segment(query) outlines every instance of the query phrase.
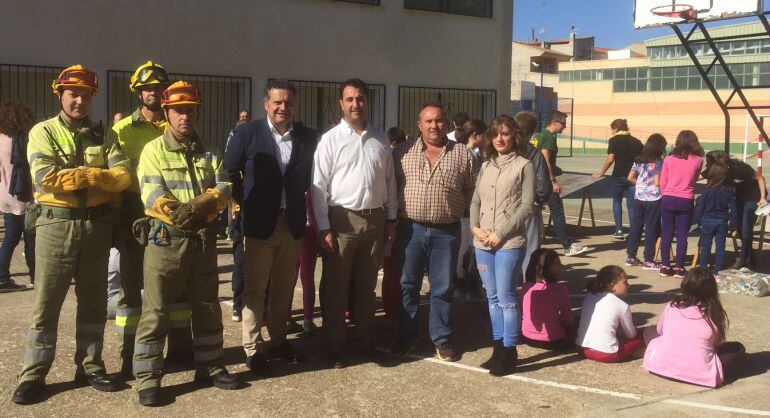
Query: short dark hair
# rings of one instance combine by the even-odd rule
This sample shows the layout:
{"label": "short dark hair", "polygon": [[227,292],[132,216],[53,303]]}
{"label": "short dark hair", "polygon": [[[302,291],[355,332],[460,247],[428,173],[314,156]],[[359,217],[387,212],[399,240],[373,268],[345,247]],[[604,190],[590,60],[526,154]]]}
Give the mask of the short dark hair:
{"label": "short dark hair", "polygon": [[369,96],[369,91],[368,86],[365,82],[360,79],[356,78],[352,78],[342,82],[339,89],[339,95],[341,100],[343,96],[344,89],[348,87],[353,87],[361,91],[368,100]]}
{"label": "short dark hair", "polygon": [[286,90],[291,92],[294,97],[297,93],[296,87],[289,81],[280,79],[270,79],[267,84],[264,90],[264,98],[267,99],[269,98],[270,91],[275,89],[280,90]]}
{"label": "short dark hair", "polygon": [[459,112],[454,115],[452,120],[455,125],[456,126],[462,128],[466,122],[470,119],[468,113],[464,112]]}
{"label": "short dark hair", "polygon": [[388,129],[387,134],[389,138],[389,142],[392,144],[398,144],[406,141],[406,135],[404,131],[399,128],[394,126]]}
{"label": "short dark hair", "polygon": [[446,114],[445,113],[445,110],[444,106],[440,103],[436,101],[430,101],[423,103],[419,109],[418,114],[421,114],[423,110],[429,107],[432,107],[441,109],[442,113]]}
{"label": "short dark hair", "polygon": [[557,110],[557,111],[552,112],[549,119],[549,123],[556,121],[558,122],[562,122],[562,123],[566,122],[567,114],[563,112]]}
{"label": "short dark hair", "polygon": [[629,129],[628,124],[626,119],[616,119],[612,121],[610,125],[611,129],[615,129],[617,131],[628,131]]}
{"label": "short dark hair", "polygon": [[467,144],[469,139],[471,135],[480,133],[484,133],[487,131],[487,127],[485,123],[480,120],[476,119],[468,119],[461,127],[460,131],[455,137],[456,141],[463,144]]}

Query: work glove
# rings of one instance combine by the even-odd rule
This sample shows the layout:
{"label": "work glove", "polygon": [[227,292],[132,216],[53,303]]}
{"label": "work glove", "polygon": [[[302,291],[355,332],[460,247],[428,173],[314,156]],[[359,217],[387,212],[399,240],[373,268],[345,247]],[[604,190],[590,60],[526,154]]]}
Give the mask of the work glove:
{"label": "work glove", "polygon": [[195,231],[204,228],[208,222],[208,218],[213,214],[217,214],[217,199],[213,194],[205,193],[187,202],[182,204],[172,212],[170,219],[173,224],[178,227],[185,230]]}
{"label": "work glove", "polygon": [[126,168],[117,166],[111,169],[106,169],[91,167],[85,168],[85,175],[89,186],[109,192],[117,193],[127,188],[130,184],[132,180],[130,174]]}
{"label": "work glove", "polygon": [[73,191],[87,188],[89,184],[88,183],[85,169],[78,167],[80,168],[75,168],[63,169],[57,172],[57,181],[61,186],[62,190],[67,191]]}

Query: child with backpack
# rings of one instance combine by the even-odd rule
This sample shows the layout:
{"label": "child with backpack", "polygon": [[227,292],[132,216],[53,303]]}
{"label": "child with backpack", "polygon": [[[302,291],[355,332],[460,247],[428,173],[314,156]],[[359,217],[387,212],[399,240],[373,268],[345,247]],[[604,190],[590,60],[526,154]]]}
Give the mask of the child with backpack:
{"label": "child with backpack", "polygon": [[708,387],[717,387],[723,383],[725,373],[734,368],[745,352],[744,346],[738,342],[725,342],[728,319],[727,315],[720,302],[716,281],[706,268],[696,267],[687,273],[681,284],[682,293],[665,306],[658,323],[655,334],[649,343],[644,358],[644,367],[651,373],[668,378]]}
{"label": "child with backpack", "polygon": [[552,249],[538,249],[533,253],[525,275],[525,282],[522,287],[522,323],[521,332],[522,338],[529,346],[550,350],[559,350],[568,349],[574,346],[574,339],[576,331],[574,318],[571,309],[567,286],[558,282],[562,273],[562,266],[558,254]]}
{"label": "child with backpack", "polygon": [[640,332],[634,326],[629,305],[623,300],[628,294],[629,287],[625,271],[621,267],[610,265],[604,267],[598,272],[597,277],[587,283],[586,287],[589,293],[584,300],[581,313],[576,344],[583,348],[582,353],[585,358],[599,362],[610,363],[622,362],[633,356],[641,356],[644,346],[644,340]]}
{"label": "child with backpack", "polygon": [[656,241],[660,232],[660,175],[663,163],[663,157],[667,143],[664,137],[659,134],[653,134],[647,140],[640,155],[636,158],[628,175],[628,181],[635,185],[634,199],[629,238],[627,244],[627,253],[626,266],[635,266],[641,264],[637,258],[637,253],[643,230],[645,233],[645,241],[642,268],[646,270],[658,270],[659,266],[654,261]]}
{"label": "child with backpack", "polygon": [[719,273],[724,267],[726,238],[729,229],[735,230],[738,220],[734,190],[730,181],[730,168],[725,164],[717,163],[708,168],[707,179],[707,186],[703,193],[698,197],[695,211],[694,222],[700,226],[701,232],[701,240],[699,266],[707,268],[710,256],[712,241],[716,244],[714,270],[715,279],[719,282]]}
{"label": "child with backpack", "polygon": [[[689,130],[683,130],[678,134],[674,148],[670,155],[664,159],[660,176],[661,206],[661,265],[659,271],[660,277],[671,276],[678,278],[683,278],[685,273],[684,260],[687,253],[687,235],[689,231],[694,208],[694,186],[700,175],[704,152],[695,133]],[[672,270],[670,264],[670,252],[673,238],[676,233],[677,242],[675,266]]]}

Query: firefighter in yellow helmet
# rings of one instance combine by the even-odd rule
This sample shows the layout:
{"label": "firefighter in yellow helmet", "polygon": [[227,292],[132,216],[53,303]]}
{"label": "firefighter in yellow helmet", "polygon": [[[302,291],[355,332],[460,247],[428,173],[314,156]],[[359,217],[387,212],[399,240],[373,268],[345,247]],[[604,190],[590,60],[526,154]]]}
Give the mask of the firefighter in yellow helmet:
{"label": "firefighter in yellow helmet", "polygon": [[183,293],[188,295],[192,313],[193,348],[196,365],[195,382],[225,389],[235,389],[239,386],[238,378],[229,374],[222,363],[223,347],[223,327],[218,295],[216,228],[214,221],[230,200],[231,186],[223,169],[220,154],[197,136],[196,127],[201,99],[197,88],[180,80],[163,92],[162,105],[169,125],[163,135],[144,146],[137,171],[147,219],[137,221],[135,229],[145,231],[144,288],[141,317],[138,325],[134,353],[133,371],[138,381],[139,404],[156,405],[163,402],[160,384],[163,373],[163,361],[162,356],[166,334],[174,319],[171,314],[173,305]]}
{"label": "firefighter in yellow helmet", "polygon": [[[144,206],[141,200],[138,180],[134,177],[133,185],[123,193],[124,198],[115,243],[119,253],[120,279],[120,292],[116,308],[115,323],[118,334],[119,353],[122,359],[121,376],[126,379],[133,377],[131,368],[136,330],[141,312],[141,291],[143,284],[143,268],[144,248],[133,238],[132,225],[134,221],[144,216]],[[170,85],[169,77],[164,67],[152,61],[148,61],[136,69],[130,79],[130,90],[140,98],[140,104],[130,117],[120,120],[112,128],[120,145],[130,162],[134,173],[139,163],[140,156],[144,146],[152,140],[162,135],[167,125],[161,103],[163,91]],[[190,307],[184,294],[172,308],[171,316],[174,320],[169,331],[169,348],[167,361],[192,362],[190,327]]]}
{"label": "firefighter in yellow helmet", "polygon": [[24,404],[34,403],[45,386],[44,381],[54,359],[59,316],[64,299],[74,277],[77,300],[76,328],[75,379],[101,391],[115,391],[118,387],[114,380],[106,374],[101,356],[106,313],[106,279],[108,257],[112,239],[112,212],[107,203],[131,184],[129,163],[111,131],[93,123],[88,117],[93,97],[98,90],[98,76],[81,65],[67,67],[52,83],[53,92],[59,97],[62,109],[58,116],[34,125],[30,132],[27,153],[33,180],[35,198],[39,205],[36,226],[36,295],[22,373],[12,399],[15,403]]}

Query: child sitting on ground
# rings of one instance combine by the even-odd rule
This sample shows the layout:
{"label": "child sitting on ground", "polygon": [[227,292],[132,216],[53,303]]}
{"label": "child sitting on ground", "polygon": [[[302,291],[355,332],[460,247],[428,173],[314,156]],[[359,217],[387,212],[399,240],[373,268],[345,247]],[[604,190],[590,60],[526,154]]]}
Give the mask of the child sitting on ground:
{"label": "child sitting on ground", "polygon": [[625,271],[620,267],[611,265],[603,267],[598,273],[597,277],[589,281],[586,286],[589,293],[583,303],[576,344],[583,347],[583,354],[585,358],[600,362],[611,363],[621,362],[632,356],[641,357],[644,347],[644,340],[633,324],[631,312],[628,304],[622,300],[627,296],[629,287]]}
{"label": "child sitting on ground", "polygon": [[522,326],[521,330],[523,339],[527,344],[534,347],[552,350],[561,350],[573,347],[576,328],[570,305],[568,290],[564,284],[558,283],[562,272],[562,265],[558,255],[554,250],[541,248],[534,251],[526,271],[526,281],[522,287]]}
{"label": "child sitting on ground", "polygon": [[734,190],[731,183],[729,167],[725,164],[717,163],[708,168],[707,179],[707,187],[697,200],[693,222],[699,224],[701,231],[701,240],[699,266],[707,268],[710,256],[712,241],[716,244],[715,255],[714,272],[716,280],[719,281],[719,273],[724,267],[726,238],[728,231],[728,219],[730,227],[735,230],[738,220]]}
{"label": "child sitting on ground", "polygon": [[724,371],[733,369],[746,350],[740,342],[724,343],[729,319],[720,302],[716,281],[706,268],[696,267],[687,273],[681,284],[682,294],[674,298],[664,309],[657,326],[657,332],[653,329],[645,332],[645,337],[652,337],[644,357],[644,367],[652,373],[665,377],[703,386],[716,387],[722,384],[724,379]]}

